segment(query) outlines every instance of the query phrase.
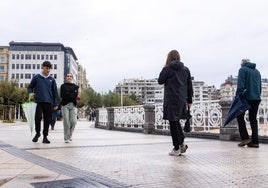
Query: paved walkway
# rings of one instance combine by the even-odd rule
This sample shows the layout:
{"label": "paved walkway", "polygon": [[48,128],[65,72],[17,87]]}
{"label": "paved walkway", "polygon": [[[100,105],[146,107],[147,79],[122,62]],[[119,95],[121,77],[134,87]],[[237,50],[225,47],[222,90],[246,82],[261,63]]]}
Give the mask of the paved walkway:
{"label": "paved walkway", "polygon": [[136,133],[103,130],[94,128],[92,123],[80,120],[76,128],[72,143],[63,143],[63,135],[62,122],[58,120],[55,131],[50,131],[49,138],[52,144],[41,144],[42,138],[40,137],[38,143],[33,143],[27,123],[6,124],[0,123],[0,186],[4,188],[11,188],[15,187],[24,188],[32,187],[41,188],[68,187],[72,188],[97,187],[129,187],[146,188],[150,187],[161,188],[185,187],[190,188],[199,187],[268,187],[268,144],[260,144],[260,148],[241,148],[237,147],[237,142],[227,142],[223,141],[191,138],[185,138],[189,148],[183,156],[175,157],[169,156],[168,153],[171,149],[171,139],[169,136],[151,135]]}

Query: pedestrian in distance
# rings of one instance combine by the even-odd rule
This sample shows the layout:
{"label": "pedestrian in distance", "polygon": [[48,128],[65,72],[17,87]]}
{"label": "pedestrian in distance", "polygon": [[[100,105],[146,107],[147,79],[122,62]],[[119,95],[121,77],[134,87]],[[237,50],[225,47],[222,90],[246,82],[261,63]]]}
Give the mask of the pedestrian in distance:
{"label": "pedestrian in distance", "polygon": [[74,129],[77,123],[77,102],[78,92],[79,86],[73,83],[73,77],[72,73],[68,73],[66,76],[66,82],[60,86],[60,95],[62,99],[61,102],[62,113],[63,119],[64,135],[64,139],[65,143],[69,143],[72,139],[72,134],[73,136]]}
{"label": "pedestrian in distance", "polygon": [[237,117],[237,119],[241,141],[238,145],[240,147],[246,146],[251,147],[258,148],[259,146],[258,129],[257,114],[260,102],[261,102],[261,91],[262,89],[261,76],[260,72],[256,69],[256,65],[255,63],[251,63],[249,59],[242,59],[241,66],[238,73],[238,80],[237,85],[236,96],[241,95],[245,92],[244,95],[245,99],[246,99],[250,106],[249,113],[248,112],[249,120],[252,132],[251,138],[250,140],[246,125],[245,118],[244,120],[245,113],[242,114]]}
{"label": "pedestrian in distance", "polygon": [[187,150],[188,146],[184,144],[184,139],[185,137],[182,128],[180,124],[180,119],[186,119],[187,113],[187,108],[190,108],[192,104],[193,91],[191,75],[189,70],[180,60],[180,55],[177,50],[173,50],[168,53],[165,65],[160,73],[158,80],[158,84],[164,84],[164,91],[163,114],[163,119],[169,121],[170,127],[170,131],[174,148],[170,151],[169,155],[175,156],[179,156]]}
{"label": "pedestrian in distance", "polygon": [[59,103],[57,90],[57,86],[56,82],[54,78],[50,76],[50,71],[52,67],[51,63],[48,61],[44,61],[42,64],[42,69],[41,73],[34,76],[31,81],[27,89],[28,89],[29,97],[31,100],[35,100],[37,104],[35,116],[35,129],[36,133],[33,139],[32,140],[33,142],[37,142],[39,137],[42,135],[40,134],[41,128],[41,122],[43,116],[43,143],[47,144],[51,143],[50,142],[47,137],[48,136],[50,121],[51,123],[52,111],[58,108]]}
{"label": "pedestrian in distance", "polygon": [[53,109],[52,112],[52,116],[50,124],[51,126],[51,130],[54,130],[57,119],[60,115],[60,107],[61,109],[60,104],[57,109]]}

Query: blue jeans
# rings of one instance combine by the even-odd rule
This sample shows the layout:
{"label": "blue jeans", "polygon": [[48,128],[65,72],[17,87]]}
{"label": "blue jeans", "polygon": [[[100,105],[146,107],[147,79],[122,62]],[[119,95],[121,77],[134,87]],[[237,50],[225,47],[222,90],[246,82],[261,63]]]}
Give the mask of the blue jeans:
{"label": "blue jeans", "polygon": [[69,103],[63,106],[62,107],[63,124],[64,128],[64,140],[68,140],[72,138],[73,132],[75,127],[77,123],[77,109],[72,102]]}

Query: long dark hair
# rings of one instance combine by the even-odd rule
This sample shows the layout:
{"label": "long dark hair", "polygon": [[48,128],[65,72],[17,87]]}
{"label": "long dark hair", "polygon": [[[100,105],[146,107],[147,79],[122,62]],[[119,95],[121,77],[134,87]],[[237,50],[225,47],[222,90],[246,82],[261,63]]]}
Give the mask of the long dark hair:
{"label": "long dark hair", "polygon": [[178,51],[177,50],[173,50],[168,53],[166,62],[165,66],[170,66],[168,65],[172,62],[171,61],[177,60],[180,61],[180,55]]}

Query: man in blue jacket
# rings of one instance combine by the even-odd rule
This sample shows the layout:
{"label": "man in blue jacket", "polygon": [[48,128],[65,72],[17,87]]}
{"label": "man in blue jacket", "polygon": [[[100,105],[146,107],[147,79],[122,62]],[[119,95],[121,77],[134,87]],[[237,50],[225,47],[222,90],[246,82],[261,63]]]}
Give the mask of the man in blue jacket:
{"label": "man in blue jacket", "polygon": [[258,109],[261,99],[261,93],[262,87],[261,80],[261,76],[260,72],[256,69],[256,64],[252,63],[251,63],[249,59],[242,59],[241,68],[239,69],[237,86],[236,95],[241,95],[245,90],[245,94],[244,96],[246,100],[247,100],[251,107],[249,110],[249,119],[252,132],[251,139],[249,137],[244,118],[245,113],[244,113],[237,117],[240,135],[242,142],[237,145],[240,147],[242,147],[246,145],[249,147],[259,148],[258,129],[258,124],[256,116],[257,118]]}
{"label": "man in blue jacket", "polygon": [[43,143],[49,144],[50,142],[47,137],[48,135],[49,126],[52,116],[52,109],[56,110],[58,107],[59,103],[57,90],[57,86],[55,80],[55,79],[50,76],[50,71],[52,67],[51,63],[48,61],[44,61],[42,65],[42,71],[41,73],[34,76],[31,81],[28,87],[28,91],[30,98],[30,99],[34,99],[37,104],[35,116],[35,128],[36,134],[32,140],[33,142],[37,142],[39,137],[40,137],[41,125],[42,115],[44,119],[43,136]]}

